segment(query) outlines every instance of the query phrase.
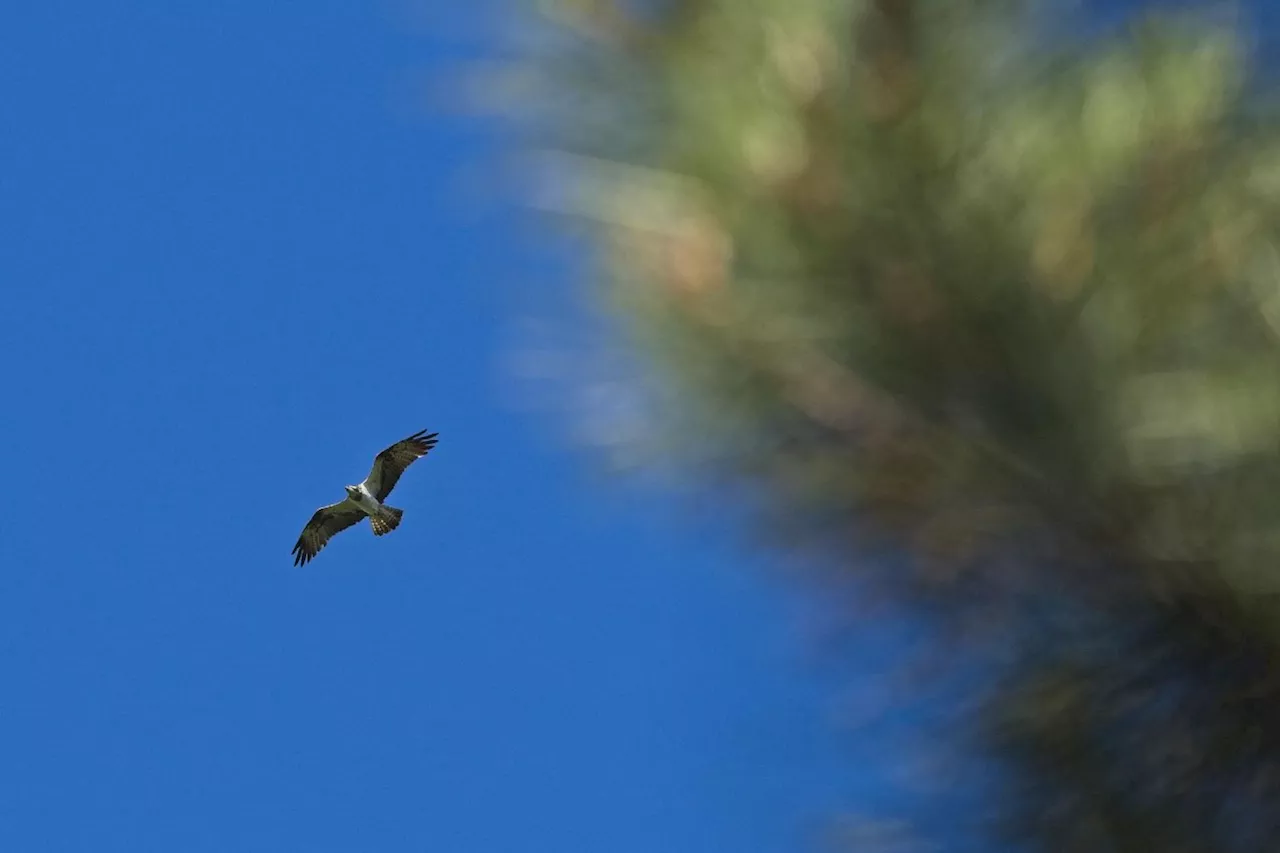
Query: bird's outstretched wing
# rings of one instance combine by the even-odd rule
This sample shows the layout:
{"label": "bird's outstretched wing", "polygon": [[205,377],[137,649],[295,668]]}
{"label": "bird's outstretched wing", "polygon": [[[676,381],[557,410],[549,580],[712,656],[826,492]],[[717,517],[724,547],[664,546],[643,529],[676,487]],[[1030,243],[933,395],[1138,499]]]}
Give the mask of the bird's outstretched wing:
{"label": "bird's outstretched wing", "polygon": [[363,485],[379,502],[383,502],[395,486],[405,469],[416,460],[426,455],[437,443],[437,433],[428,434],[424,430],[392,445],[377,455],[370,473]]}
{"label": "bird's outstretched wing", "polygon": [[361,521],[367,514],[348,498],[338,503],[320,508],[313,515],[304,528],[292,552],[295,556],[295,566],[305,565],[323,549],[331,537]]}

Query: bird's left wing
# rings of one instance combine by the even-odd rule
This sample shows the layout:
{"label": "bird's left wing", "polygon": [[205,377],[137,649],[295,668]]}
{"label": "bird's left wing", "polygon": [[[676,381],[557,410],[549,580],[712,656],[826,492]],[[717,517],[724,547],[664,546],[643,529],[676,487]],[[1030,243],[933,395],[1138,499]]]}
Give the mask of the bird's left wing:
{"label": "bird's left wing", "polygon": [[320,508],[313,515],[306,525],[292,551],[295,556],[295,566],[304,565],[312,559],[327,543],[331,537],[361,521],[367,515],[359,506],[348,498],[338,503]]}
{"label": "bird's left wing", "polygon": [[383,502],[390,493],[407,467],[418,459],[423,457],[436,446],[438,433],[427,434],[424,430],[392,445],[377,455],[370,473],[363,485],[379,502]]}

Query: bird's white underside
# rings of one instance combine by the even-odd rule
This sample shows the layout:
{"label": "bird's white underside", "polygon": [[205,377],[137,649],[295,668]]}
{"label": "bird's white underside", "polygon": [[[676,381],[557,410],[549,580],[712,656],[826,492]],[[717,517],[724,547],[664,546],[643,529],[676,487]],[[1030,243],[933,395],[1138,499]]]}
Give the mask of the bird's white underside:
{"label": "bird's white underside", "polygon": [[376,516],[383,505],[370,493],[368,486],[368,481],[357,486],[356,498],[347,497],[349,500],[370,516]]}
{"label": "bird's white underside", "polygon": [[369,474],[364,481],[360,484],[360,488],[372,498],[380,489],[383,476],[383,466],[380,460],[375,460],[374,464]]}

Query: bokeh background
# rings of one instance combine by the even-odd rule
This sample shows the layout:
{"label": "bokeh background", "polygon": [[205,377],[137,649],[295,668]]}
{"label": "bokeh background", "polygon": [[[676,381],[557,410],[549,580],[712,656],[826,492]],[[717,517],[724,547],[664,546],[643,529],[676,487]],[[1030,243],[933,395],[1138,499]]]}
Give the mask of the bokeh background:
{"label": "bokeh background", "polygon": [[[0,130],[0,447],[0,846],[13,851],[767,851],[800,850],[1264,851],[1280,827],[1280,678],[1276,613],[1280,451],[1276,213],[1280,147],[1273,107],[1276,11],[1266,4],[1072,3],[989,0],[745,0],[163,4],[59,1],[10,10],[1,29]],[[406,523],[389,538],[351,530],[300,571],[288,552],[310,513],[364,476],[376,451],[421,427],[441,432],[441,445],[396,487]]]}

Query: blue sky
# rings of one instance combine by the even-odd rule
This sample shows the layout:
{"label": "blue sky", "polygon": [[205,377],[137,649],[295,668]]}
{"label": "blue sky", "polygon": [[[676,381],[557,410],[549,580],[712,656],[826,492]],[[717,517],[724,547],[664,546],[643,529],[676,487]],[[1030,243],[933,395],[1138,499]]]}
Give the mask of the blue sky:
{"label": "blue sky", "polygon": [[[630,494],[589,477],[554,425],[504,405],[499,374],[510,328],[508,288],[565,274],[512,207],[470,204],[464,185],[504,149],[496,128],[459,115],[414,114],[405,95],[424,71],[439,77],[466,51],[440,33],[484,30],[501,10],[495,3],[441,4],[416,20],[390,4],[338,2],[98,3],[51,0],[8,8],[1,27],[0,246],[4,487],[0,507],[0,849],[19,851],[753,851],[793,850],[825,813],[876,786],[851,768],[851,745],[829,725],[825,691],[804,667],[787,597],[744,555],[674,519],[658,497]],[[378,541],[363,527],[338,537],[305,571],[293,568],[288,551],[309,514],[363,476],[376,450],[422,427],[441,432],[440,448],[401,479],[393,502],[407,510],[402,529]]]}

